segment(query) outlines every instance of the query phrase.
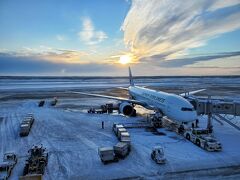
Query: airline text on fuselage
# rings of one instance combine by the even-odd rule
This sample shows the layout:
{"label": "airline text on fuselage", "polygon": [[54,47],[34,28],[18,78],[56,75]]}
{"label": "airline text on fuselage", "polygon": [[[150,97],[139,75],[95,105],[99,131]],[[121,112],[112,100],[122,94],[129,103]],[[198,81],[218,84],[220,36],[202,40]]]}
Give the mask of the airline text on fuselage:
{"label": "airline text on fuselage", "polygon": [[144,97],[152,99],[157,101],[161,103],[164,103],[165,99],[154,95],[143,92],[142,94]]}

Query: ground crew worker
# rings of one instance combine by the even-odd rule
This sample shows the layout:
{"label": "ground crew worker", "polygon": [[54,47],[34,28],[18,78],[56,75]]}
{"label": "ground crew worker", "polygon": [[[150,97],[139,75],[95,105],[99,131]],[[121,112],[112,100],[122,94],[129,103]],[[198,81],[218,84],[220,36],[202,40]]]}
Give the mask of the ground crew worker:
{"label": "ground crew worker", "polygon": [[198,128],[199,121],[200,120],[196,119],[196,127]]}
{"label": "ground crew worker", "polygon": [[179,129],[178,129],[180,134],[183,134],[184,130],[184,129],[183,125],[180,125]]}
{"label": "ground crew worker", "polygon": [[104,121],[102,121],[102,129],[104,129]]}

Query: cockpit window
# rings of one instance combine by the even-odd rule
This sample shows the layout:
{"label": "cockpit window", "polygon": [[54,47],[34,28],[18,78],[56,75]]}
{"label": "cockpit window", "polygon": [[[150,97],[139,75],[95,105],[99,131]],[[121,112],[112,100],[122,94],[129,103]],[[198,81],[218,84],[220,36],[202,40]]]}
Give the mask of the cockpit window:
{"label": "cockpit window", "polygon": [[184,111],[193,111],[193,108],[182,107],[181,110]]}

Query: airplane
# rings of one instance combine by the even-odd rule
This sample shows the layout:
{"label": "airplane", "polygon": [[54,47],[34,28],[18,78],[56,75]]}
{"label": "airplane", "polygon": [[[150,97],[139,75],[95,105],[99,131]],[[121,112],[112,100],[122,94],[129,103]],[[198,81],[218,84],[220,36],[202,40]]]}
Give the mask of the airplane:
{"label": "airplane", "polygon": [[[193,106],[189,101],[185,99],[186,93],[178,95],[161,91],[154,90],[143,87],[135,86],[132,75],[131,69],[129,66],[129,82],[130,84],[128,88],[123,88],[129,91],[130,98],[115,97],[111,96],[97,94],[93,94],[81,92],[72,92],[75,93],[90,96],[110,99],[117,100],[121,102],[119,106],[119,111],[124,115],[128,116],[132,116],[136,112],[133,105],[138,105],[142,106],[147,109],[154,110],[162,116],[166,116],[172,120],[179,122],[191,122],[197,120],[197,113]],[[206,90],[204,89],[188,92],[188,95],[191,95]]]}

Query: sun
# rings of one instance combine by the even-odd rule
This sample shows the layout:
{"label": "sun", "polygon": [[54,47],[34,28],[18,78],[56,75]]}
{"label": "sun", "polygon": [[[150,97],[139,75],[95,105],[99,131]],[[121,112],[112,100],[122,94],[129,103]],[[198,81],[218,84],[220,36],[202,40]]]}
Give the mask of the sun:
{"label": "sun", "polygon": [[120,55],[119,63],[123,64],[127,64],[131,62],[131,57],[128,55],[122,55],[121,57]]}

